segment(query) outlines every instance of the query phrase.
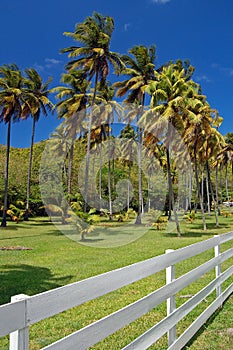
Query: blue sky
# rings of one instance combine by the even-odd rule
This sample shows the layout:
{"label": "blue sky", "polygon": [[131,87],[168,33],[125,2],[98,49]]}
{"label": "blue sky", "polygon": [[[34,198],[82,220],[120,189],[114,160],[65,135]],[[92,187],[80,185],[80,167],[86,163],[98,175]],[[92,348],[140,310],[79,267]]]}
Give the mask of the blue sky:
{"label": "blue sky", "polygon": [[[125,54],[128,49],[137,44],[149,45],[154,43],[157,48],[157,54],[156,63],[157,67],[170,60],[183,59],[189,59],[196,69],[194,79],[201,84],[203,91],[212,107],[217,109],[224,120],[221,129],[221,133],[233,132],[233,30],[232,22],[233,8],[233,0],[120,0],[116,1],[98,0],[42,0],[38,1],[28,0],[0,0],[0,21],[1,25],[0,36],[0,65],[5,64],[16,63],[20,68],[35,67],[44,79],[53,76],[52,86],[57,86],[65,65],[68,61],[67,56],[59,53],[60,49],[74,44],[71,40],[63,35],[63,31],[74,31],[75,24],[81,22],[95,11],[114,17],[115,23],[115,29],[110,50]],[[31,120],[14,124],[12,129],[12,145],[18,147],[26,147],[30,145]],[[46,139],[59,123],[54,115],[47,118],[42,117],[37,126],[36,135],[36,141]],[[6,126],[0,123],[0,143],[5,143],[6,133]]]}

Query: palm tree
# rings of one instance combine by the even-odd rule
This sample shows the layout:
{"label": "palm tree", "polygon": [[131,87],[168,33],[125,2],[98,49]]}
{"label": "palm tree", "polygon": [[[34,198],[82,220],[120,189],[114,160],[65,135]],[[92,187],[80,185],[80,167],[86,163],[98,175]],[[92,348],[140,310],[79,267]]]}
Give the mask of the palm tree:
{"label": "palm tree", "polygon": [[155,81],[151,82],[147,88],[148,93],[151,95],[151,108],[149,111],[145,112],[142,118],[142,123],[147,125],[147,132],[157,135],[161,128],[161,135],[164,141],[163,144],[166,150],[167,164],[167,174],[169,194],[169,220],[171,217],[171,210],[173,209],[177,230],[178,237],[181,235],[180,228],[174,201],[174,195],[172,183],[171,168],[171,157],[172,145],[174,137],[174,130],[182,135],[184,131],[184,124],[182,114],[182,106],[185,95],[187,92],[190,84],[188,81],[190,76],[183,67],[182,70],[179,64],[170,63],[169,65],[163,67],[159,72],[155,72]]}
{"label": "palm tree", "polygon": [[121,131],[120,136],[118,137],[125,139],[126,139],[122,145],[123,165],[126,164],[128,167],[128,176],[127,195],[127,210],[131,209],[130,208],[130,190],[131,172],[133,157],[133,147],[135,143],[136,134],[134,128],[129,124],[127,124]]}
{"label": "palm tree", "polygon": [[[185,140],[190,150],[190,154],[193,159],[194,165],[196,185],[197,195],[199,199],[202,215],[203,225],[203,229],[206,230],[206,224],[204,210],[203,202],[203,198],[200,187],[199,176],[198,161],[199,159],[199,163],[203,163],[203,158],[202,151],[205,151],[207,143],[207,139],[208,135],[211,135],[211,124],[212,120],[210,111],[210,107],[206,100],[205,96],[194,94],[192,99],[189,100],[189,107],[188,116],[186,120],[185,133]],[[205,161],[209,154],[205,152]]]}
{"label": "palm tree", "polygon": [[[105,82],[105,84],[98,84],[97,88],[97,92],[96,101],[97,105],[94,106],[93,111],[94,116],[95,114],[95,119],[94,123],[96,127],[95,131],[96,130],[102,130],[102,135],[105,140],[107,140],[108,154],[108,189],[109,211],[109,217],[112,221],[113,208],[112,201],[112,184],[114,180],[114,176],[110,176],[114,173],[111,168],[114,168],[114,161],[115,151],[114,142],[111,138],[111,125],[114,121],[114,116],[116,115],[119,121],[122,117],[122,107],[115,101],[113,101],[114,93],[114,88],[109,82]],[[99,150],[102,151],[102,142]],[[111,163],[111,156],[113,159]]]}
{"label": "palm tree", "polygon": [[9,160],[10,152],[11,122],[19,119],[23,116],[22,111],[22,103],[26,103],[25,99],[26,95],[23,86],[24,80],[19,69],[14,63],[10,65],[3,65],[0,69],[0,122],[4,122],[7,126],[6,158],[5,170],[4,177],[4,198],[3,213],[2,218],[1,227],[6,227],[7,223],[6,222],[8,191]]}
{"label": "palm tree", "polygon": [[[155,54],[155,47],[156,46],[152,45],[148,48],[139,44],[128,51],[133,57],[127,55],[123,55],[122,58],[127,68],[122,69],[121,74],[127,76],[128,78],[121,82],[116,82],[114,85],[118,88],[117,95],[119,97],[121,97],[128,93],[128,95],[124,102],[136,104],[135,105],[140,107],[139,108],[136,114],[137,123],[141,116],[145,103],[146,89],[151,81],[154,80]],[[139,196],[138,214],[136,220],[135,224],[141,224],[141,216],[143,208],[142,184],[141,163],[142,134],[142,129],[138,126],[138,174]]]}
{"label": "palm tree", "polygon": [[29,208],[30,193],[31,175],[32,170],[33,150],[35,134],[36,124],[39,120],[41,114],[47,116],[49,112],[51,112],[53,108],[53,103],[49,100],[48,96],[50,92],[48,88],[51,81],[50,77],[47,82],[43,83],[42,79],[38,72],[33,68],[26,68],[25,71],[27,79],[25,82],[25,85],[27,89],[28,95],[27,100],[27,104],[24,104],[23,109],[27,110],[27,114],[31,114],[33,122],[32,123],[32,128],[30,150],[28,168],[27,187],[26,204],[26,208],[24,218],[26,222],[28,219],[30,209]]}
{"label": "palm tree", "polygon": [[56,105],[58,112],[58,118],[65,118],[66,130],[66,136],[70,142],[68,169],[67,182],[68,202],[70,205],[71,189],[72,167],[73,162],[74,142],[76,138],[77,133],[81,133],[85,131],[85,127],[84,124],[86,116],[86,110],[88,101],[91,99],[91,95],[87,93],[88,87],[90,85],[86,79],[86,75],[84,71],[77,71],[73,70],[69,72],[62,75],[61,82],[66,84],[66,86],[60,86],[52,89],[52,91],[57,93],[56,97],[60,100]]}
{"label": "palm tree", "polygon": [[[109,62],[117,70],[123,67],[123,64],[118,54],[114,52],[110,51],[110,46],[111,38],[114,28],[114,22],[112,18],[108,16],[104,16],[96,12],[94,12],[92,17],[87,17],[83,23],[77,24],[74,32],[65,32],[65,35],[69,36],[83,45],[81,46],[74,46],[66,48],[61,51],[64,53],[69,53],[69,58],[75,58],[66,65],[67,69],[83,69],[88,73],[89,81],[94,80],[94,90],[92,102],[92,106],[94,105],[96,98],[98,80],[103,86],[110,71],[109,66]],[[87,209],[87,201],[88,179],[90,156],[90,142],[92,122],[92,114],[90,112],[89,119],[86,161],[85,186],[85,212]]]}

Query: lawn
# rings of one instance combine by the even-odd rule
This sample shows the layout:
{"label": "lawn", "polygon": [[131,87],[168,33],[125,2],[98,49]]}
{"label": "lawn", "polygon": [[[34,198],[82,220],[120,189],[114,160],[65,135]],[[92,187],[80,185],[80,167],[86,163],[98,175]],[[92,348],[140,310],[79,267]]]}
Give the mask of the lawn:
{"label": "lawn", "polygon": [[[182,222],[182,238],[177,238],[175,233],[167,233],[153,229],[148,230],[142,237],[128,244],[110,248],[101,248],[84,245],[68,238],[58,230],[59,223],[56,227],[45,218],[36,219],[29,222],[9,223],[8,228],[0,230],[0,247],[20,247],[31,248],[27,250],[0,250],[0,271],[1,275],[0,294],[0,304],[9,302],[11,296],[22,293],[31,295],[70,283],[161,254],[168,248],[175,249],[212,237],[213,235],[231,231],[233,227],[233,217],[220,217],[220,227],[216,230],[213,216],[207,218],[208,231],[203,232],[200,217],[192,223]],[[88,302],[78,307],[40,322],[30,328],[30,350],[37,350],[58,339],[142,297],[163,285],[165,280],[165,271],[157,274],[93,301]],[[227,300],[220,312],[217,312],[186,348],[207,350],[222,349],[227,350],[232,348],[232,335],[231,330],[233,322],[233,297]],[[166,305],[163,303],[144,316],[93,347],[93,349],[119,349],[164,317],[166,312]],[[194,294],[210,281],[214,276],[214,270],[188,287],[181,291],[177,297],[177,307],[186,301],[183,295]],[[176,277],[214,256],[211,250],[176,266]],[[210,295],[204,302],[182,321],[178,324],[177,331],[179,335],[192,321],[213,299],[215,295]],[[167,349],[166,337],[162,337],[151,349]],[[8,350],[8,338],[6,337],[0,340],[0,350]],[[233,264],[233,258],[223,264],[223,270]],[[233,243],[229,242],[224,245],[224,249],[231,247]]]}

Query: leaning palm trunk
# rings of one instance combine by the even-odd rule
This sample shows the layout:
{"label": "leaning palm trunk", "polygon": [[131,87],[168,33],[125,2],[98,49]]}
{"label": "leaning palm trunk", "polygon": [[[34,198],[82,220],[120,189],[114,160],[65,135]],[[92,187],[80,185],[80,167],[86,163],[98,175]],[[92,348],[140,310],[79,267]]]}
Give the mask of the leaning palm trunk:
{"label": "leaning palm trunk", "polygon": [[8,122],[7,137],[6,157],[5,169],[4,176],[4,200],[3,213],[2,218],[1,227],[5,227],[7,226],[6,219],[8,196],[8,186],[9,168],[9,164],[10,148],[10,144],[11,126],[11,117]]}
{"label": "leaning palm trunk", "polygon": [[27,185],[27,189],[26,204],[26,208],[24,216],[24,220],[27,221],[28,221],[30,209],[29,207],[30,195],[31,176],[32,168],[33,153],[34,141],[35,133],[36,121],[35,117],[34,119],[33,117],[32,131],[31,142],[29,158],[28,170]]}

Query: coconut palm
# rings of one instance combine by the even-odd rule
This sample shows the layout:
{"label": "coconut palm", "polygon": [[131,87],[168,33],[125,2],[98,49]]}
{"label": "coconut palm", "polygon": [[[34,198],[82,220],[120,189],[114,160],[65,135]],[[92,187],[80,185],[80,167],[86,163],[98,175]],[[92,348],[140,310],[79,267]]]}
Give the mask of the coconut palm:
{"label": "coconut palm", "polygon": [[151,95],[151,108],[149,111],[145,112],[141,120],[143,124],[148,126],[146,128],[149,134],[156,135],[156,137],[164,139],[163,144],[166,150],[167,164],[167,173],[169,193],[169,220],[171,217],[171,210],[173,209],[177,230],[178,236],[180,236],[180,229],[176,209],[174,203],[174,195],[172,183],[171,164],[171,151],[174,146],[174,132],[175,130],[183,136],[184,128],[184,124],[182,112],[184,98],[187,93],[190,83],[188,81],[190,77],[184,69],[177,68],[177,64],[172,63],[163,67],[159,72],[155,72],[155,76],[156,80],[151,82],[147,88],[147,92]]}
{"label": "coconut palm", "polygon": [[66,136],[69,141],[69,157],[68,166],[67,183],[68,201],[70,204],[71,190],[72,166],[73,162],[74,142],[78,133],[80,134],[86,131],[85,126],[86,110],[88,102],[91,98],[91,94],[88,94],[87,91],[90,85],[86,79],[86,72],[73,70],[62,75],[61,82],[67,85],[57,87],[52,90],[53,92],[57,93],[56,98],[60,100],[56,105],[57,110],[59,119],[65,118],[66,130]]}
{"label": "coconut palm", "polygon": [[135,143],[136,135],[134,128],[131,125],[127,124],[121,131],[120,136],[118,137],[125,139],[124,143],[122,143],[122,151],[123,165],[127,165],[128,169],[128,176],[127,195],[127,212],[130,208],[130,189],[131,175],[131,171],[133,159],[133,151]]}
{"label": "coconut palm", "polygon": [[[120,82],[116,82],[114,85],[118,88],[117,95],[118,97],[122,97],[128,94],[125,100],[125,102],[134,104],[140,107],[135,114],[136,106],[133,113],[129,113],[127,117],[129,119],[134,115],[137,121],[138,122],[142,113],[143,108],[145,104],[146,90],[150,82],[154,80],[155,56],[155,47],[156,46],[152,45],[148,48],[142,45],[138,45],[130,49],[128,53],[132,56],[127,55],[123,55],[122,58],[127,68],[122,69],[121,74],[127,76],[126,80]],[[143,209],[142,183],[141,164],[142,133],[142,128],[138,127],[138,174],[139,196],[138,214],[135,224],[141,224],[141,216]],[[126,120],[128,124],[132,120]]]}
{"label": "coconut palm", "polygon": [[[94,91],[92,101],[92,106],[94,105],[96,98],[98,80],[99,82],[104,85],[110,70],[109,65],[111,63],[116,70],[123,67],[123,63],[117,53],[110,51],[110,46],[111,38],[114,28],[114,22],[112,18],[108,16],[104,16],[94,11],[92,17],[87,17],[83,23],[77,24],[74,32],[65,32],[65,35],[72,37],[76,41],[80,42],[82,46],[74,46],[66,48],[61,51],[64,53],[68,53],[70,58],[73,59],[66,65],[67,69],[84,69],[87,73],[90,82],[94,78]],[[90,156],[90,142],[92,123],[92,113],[90,113],[89,118],[87,145],[85,181],[85,211],[87,210],[87,201],[88,179]]]}
{"label": "coconut palm", "polygon": [[203,163],[203,156],[202,151],[206,150],[205,154],[205,158],[208,157],[208,153],[209,147],[207,147],[207,136],[211,135],[212,129],[211,125],[212,121],[209,104],[206,101],[205,97],[197,94],[196,97],[194,94],[193,99],[189,99],[189,108],[188,117],[186,118],[185,135],[185,140],[189,148],[191,157],[193,158],[195,174],[196,185],[197,193],[197,197],[199,198],[202,215],[203,225],[203,229],[206,230],[206,223],[205,219],[203,203],[203,199],[200,187],[199,176],[199,170],[198,163]]}
{"label": "coconut palm", "polygon": [[23,115],[22,108],[22,103],[27,103],[25,100],[26,94],[23,87],[24,81],[21,73],[19,69],[14,63],[10,65],[3,65],[0,69],[0,122],[4,122],[7,126],[6,158],[5,170],[4,177],[4,198],[3,213],[1,225],[2,227],[6,227],[7,223],[6,222],[8,190],[9,161],[10,151],[11,126],[12,122],[18,120],[22,117],[26,117],[26,114]]}
{"label": "coconut palm", "polygon": [[38,72],[33,68],[26,68],[25,71],[27,80],[25,82],[25,86],[27,90],[27,102],[23,106],[23,110],[26,110],[27,115],[31,114],[32,120],[32,128],[30,150],[29,157],[28,170],[27,185],[26,206],[25,211],[24,220],[28,220],[29,213],[30,209],[29,210],[30,190],[31,178],[33,155],[33,150],[35,134],[36,124],[39,120],[41,115],[47,116],[53,109],[53,105],[48,96],[50,92],[49,85],[52,79],[50,77],[47,82],[43,83],[42,78]]}
{"label": "coconut palm", "polygon": [[[113,174],[115,151],[114,142],[111,138],[111,125],[114,121],[115,115],[119,121],[121,119],[123,110],[119,103],[113,101],[114,93],[114,87],[108,81],[104,84],[98,84],[98,88],[97,92],[96,101],[97,104],[93,107],[93,115],[95,115],[95,119],[92,121],[95,127],[94,131],[102,131],[100,135],[103,140],[107,140],[108,156],[108,189],[109,211],[109,215],[111,221],[112,219],[113,210],[112,199],[112,187],[114,179],[111,175]],[[102,151],[102,141],[100,147],[100,158]],[[101,174],[101,169],[102,165],[100,168],[100,176]],[[112,157],[112,162],[110,161]]]}

